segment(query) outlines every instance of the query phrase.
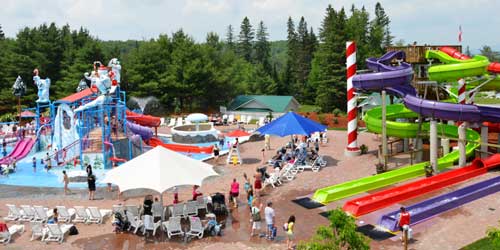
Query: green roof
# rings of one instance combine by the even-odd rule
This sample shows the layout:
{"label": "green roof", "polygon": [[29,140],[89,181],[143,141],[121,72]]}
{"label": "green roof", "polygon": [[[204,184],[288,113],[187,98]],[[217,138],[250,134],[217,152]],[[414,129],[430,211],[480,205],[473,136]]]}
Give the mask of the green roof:
{"label": "green roof", "polygon": [[[286,109],[291,102],[296,100],[291,96],[285,96],[263,95],[238,95],[229,105],[227,110],[249,110],[252,108],[246,108],[244,104],[250,103],[252,100],[266,107],[273,112],[286,112]],[[261,110],[263,109],[258,109]]]}

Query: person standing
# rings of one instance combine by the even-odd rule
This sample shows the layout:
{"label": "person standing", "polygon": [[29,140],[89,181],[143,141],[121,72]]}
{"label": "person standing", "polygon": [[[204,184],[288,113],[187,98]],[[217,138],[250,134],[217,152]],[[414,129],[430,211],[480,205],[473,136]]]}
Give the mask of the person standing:
{"label": "person standing", "polygon": [[69,183],[69,179],[65,170],[62,171],[63,175],[64,191],[65,195],[69,194],[70,192],[69,188],[68,187]]}
{"label": "person standing", "polygon": [[316,152],[318,153],[319,151],[319,140],[317,137],[314,142],[314,147]]}
{"label": "person standing", "polygon": [[262,188],[262,173],[260,172],[258,166],[256,169],[256,173],[254,175],[254,195],[257,197],[261,196],[260,195],[260,191]]}
{"label": "person standing", "polygon": [[236,179],[237,178],[234,178],[232,183],[231,184],[230,191],[230,195],[234,204],[234,207],[237,208],[238,206],[239,187],[239,184]]}
{"label": "person standing", "polygon": [[275,226],[275,212],[273,208],[272,207],[272,202],[270,201],[268,201],[265,210],[264,210],[267,227],[267,239],[272,240],[274,239],[273,235],[273,231]]}
{"label": "person standing", "polygon": [[247,202],[249,209],[250,210],[251,210],[253,201],[254,199],[253,191],[251,187],[250,188],[248,191],[247,196]]}
{"label": "person standing", "polygon": [[196,201],[199,196],[203,196],[203,194],[199,191],[199,187],[198,185],[194,185],[193,187],[192,196],[192,200],[195,201]]}
{"label": "person standing", "polygon": [[398,222],[399,228],[403,233],[403,237],[401,237],[402,242],[405,242],[406,238],[405,240],[406,236],[405,229],[408,228],[411,222],[410,214],[406,209],[405,207],[401,207],[400,210]]}
{"label": "person standing", "polygon": [[94,200],[94,196],[96,188],[96,179],[92,172],[92,168],[90,164],[88,164],[86,169],[88,174],[87,178],[89,193],[89,200]]}
{"label": "person standing", "polygon": [[47,167],[47,172],[51,169],[52,165],[51,160],[51,158],[48,151],[46,154],[45,162]]}
{"label": "person standing", "polygon": [[267,150],[270,150],[271,149],[270,144],[270,136],[271,135],[267,134],[264,136],[265,142],[265,147],[263,147]]}
{"label": "person standing", "polygon": [[257,199],[255,199],[252,201],[251,212],[252,223],[251,236],[253,236],[257,234],[255,233],[260,234],[261,226],[261,215],[260,211],[262,210],[262,204],[259,204]]}
{"label": "person standing", "polygon": [[252,185],[251,185],[249,180],[245,172],[243,175],[245,183],[244,184],[244,190],[247,195],[247,199],[248,201],[248,197],[249,193],[248,193],[251,188]]}
{"label": "person standing", "polygon": [[33,171],[35,174],[37,165],[37,160],[35,156],[33,156],[32,161]]}
{"label": "person standing", "polygon": [[291,250],[292,248],[293,250],[294,231],[295,223],[295,216],[293,215],[291,215],[288,220],[286,225],[287,241],[287,249]]}
{"label": "person standing", "polygon": [[214,144],[213,150],[213,154],[215,159],[215,162],[217,165],[218,161],[220,150],[217,144]]}
{"label": "person standing", "polygon": [[153,199],[151,195],[146,195],[143,204],[143,215],[146,216],[146,215],[153,216],[152,211],[153,202],[152,198]]}

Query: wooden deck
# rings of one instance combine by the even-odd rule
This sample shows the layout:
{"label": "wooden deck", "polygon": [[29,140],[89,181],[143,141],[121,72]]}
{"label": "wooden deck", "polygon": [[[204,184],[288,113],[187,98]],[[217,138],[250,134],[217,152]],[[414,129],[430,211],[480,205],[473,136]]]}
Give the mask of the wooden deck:
{"label": "wooden deck", "polygon": [[462,46],[460,45],[410,45],[406,46],[396,46],[388,47],[387,49],[388,53],[390,51],[400,50],[405,51],[406,55],[406,62],[414,64],[424,64],[428,62],[425,58],[425,51],[430,50],[439,50],[440,47],[444,47],[445,46],[454,48],[459,51],[462,51]]}

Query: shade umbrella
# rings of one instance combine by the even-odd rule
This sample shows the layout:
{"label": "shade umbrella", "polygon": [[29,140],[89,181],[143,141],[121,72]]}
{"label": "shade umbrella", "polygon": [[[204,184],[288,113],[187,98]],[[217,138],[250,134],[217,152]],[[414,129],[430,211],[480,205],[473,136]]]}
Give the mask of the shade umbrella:
{"label": "shade umbrella", "polygon": [[[161,146],[157,146],[149,151],[107,172],[105,178],[101,181],[104,183],[111,183],[119,186],[121,192],[134,189],[151,189],[161,194],[161,203],[163,206],[163,192],[173,187],[184,185],[196,185],[201,186],[202,182],[206,177],[219,175],[212,169],[212,165],[191,158],[165,148]],[[163,212],[162,214],[162,222],[163,220]]]}
{"label": "shade umbrella", "polygon": [[251,134],[245,131],[241,130],[237,129],[239,130],[235,130],[230,132],[226,134],[226,136],[231,137],[241,137],[248,136]]}
{"label": "shade umbrella", "polygon": [[282,137],[290,135],[309,135],[316,132],[320,132],[324,131],[327,127],[314,121],[304,117],[294,112],[288,112],[288,113],[280,117],[268,124],[257,129],[257,133],[258,132],[262,134],[276,135]]}
{"label": "shade umbrella", "polygon": [[38,116],[34,113],[30,111],[24,110],[26,111],[21,112],[20,114],[21,118],[30,118]]}

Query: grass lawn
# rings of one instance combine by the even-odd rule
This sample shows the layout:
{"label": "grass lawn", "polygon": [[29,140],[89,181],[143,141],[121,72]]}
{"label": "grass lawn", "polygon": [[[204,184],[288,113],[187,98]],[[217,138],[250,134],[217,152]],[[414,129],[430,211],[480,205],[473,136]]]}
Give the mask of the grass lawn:
{"label": "grass lawn", "polygon": [[468,245],[461,249],[462,250],[495,250],[495,248],[491,242],[486,236],[485,238],[484,238],[472,243],[473,244]]}
{"label": "grass lawn", "polygon": [[299,110],[298,108],[298,112],[318,112],[322,109],[318,106],[312,105],[300,105]]}

